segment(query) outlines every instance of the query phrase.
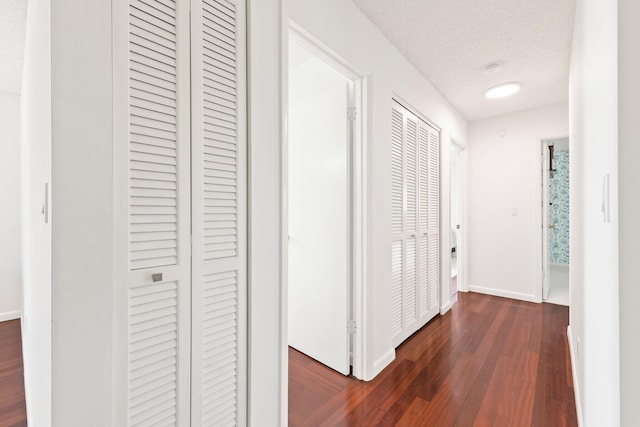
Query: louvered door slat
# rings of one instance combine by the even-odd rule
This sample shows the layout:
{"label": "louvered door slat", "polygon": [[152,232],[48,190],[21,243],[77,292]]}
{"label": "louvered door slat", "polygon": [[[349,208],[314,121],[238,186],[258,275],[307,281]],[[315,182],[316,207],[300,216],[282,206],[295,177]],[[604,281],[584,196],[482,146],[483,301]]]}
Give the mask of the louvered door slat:
{"label": "louvered door slat", "polygon": [[392,323],[391,322],[392,336],[394,337],[398,336],[402,331],[402,300],[403,272],[402,241],[397,241],[392,243],[392,272],[391,295]]}

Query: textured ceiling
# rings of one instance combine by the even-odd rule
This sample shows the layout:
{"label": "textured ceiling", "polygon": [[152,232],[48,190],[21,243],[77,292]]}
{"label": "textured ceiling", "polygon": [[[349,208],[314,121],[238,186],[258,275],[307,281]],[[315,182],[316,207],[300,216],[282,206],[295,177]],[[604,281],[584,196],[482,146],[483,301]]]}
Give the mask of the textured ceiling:
{"label": "textured ceiling", "polygon": [[20,93],[23,64],[26,18],[27,0],[0,0],[0,91],[4,91],[16,93]]}
{"label": "textured ceiling", "polygon": [[[469,120],[473,120],[567,101],[569,61],[576,0],[352,0],[421,73]],[[502,82],[520,82],[523,86],[520,92],[509,98],[488,100],[484,98],[485,90]],[[498,61],[503,63],[502,70],[494,73],[483,73],[484,65]]]}

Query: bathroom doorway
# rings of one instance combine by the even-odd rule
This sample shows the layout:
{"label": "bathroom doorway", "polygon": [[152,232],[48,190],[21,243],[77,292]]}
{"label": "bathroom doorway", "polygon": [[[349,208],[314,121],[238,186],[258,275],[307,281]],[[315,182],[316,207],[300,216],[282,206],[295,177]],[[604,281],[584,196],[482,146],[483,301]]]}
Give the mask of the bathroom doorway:
{"label": "bathroom doorway", "polygon": [[543,254],[542,252],[543,276],[542,297],[544,302],[568,306],[569,302],[569,178],[569,164],[570,160],[569,147],[569,137],[543,140],[542,147],[543,164],[542,171],[542,215],[543,221],[542,228]]}
{"label": "bathroom doorway", "polygon": [[451,252],[450,256],[451,260],[451,281],[450,292],[452,304],[457,302],[457,295],[460,285],[461,257],[461,213],[461,186],[459,160],[460,149],[455,145],[451,145],[450,152],[450,213],[451,235]]}

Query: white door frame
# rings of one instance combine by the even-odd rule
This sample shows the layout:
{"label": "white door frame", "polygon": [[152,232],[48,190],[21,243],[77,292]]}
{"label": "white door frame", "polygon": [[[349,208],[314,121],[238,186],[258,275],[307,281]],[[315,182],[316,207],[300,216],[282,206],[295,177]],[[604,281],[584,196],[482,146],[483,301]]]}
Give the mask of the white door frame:
{"label": "white door frame", "polygon": [[[289,20],[289,24],[283,49],[283,72],[284,76],[282,109],[284,117],[283,138],[281,157],[282,166],[282,234],[281,238],[282,252],[282,314],[281,335],[286,349],[288,342],[288,229],[288,102],[288,39],[292,37],[315,55],[342,73],[353,83],[354,93],[355,119],[353,120],[349,170],[351,184],[349,189],[350,199],[350,225],[349,230],[351,238],[350,246],[351,258],[349,271],[351,287],[349,300],[351,313],[351,320],[355,321],[355,328],[351,338],[351,353],[352,375],[359,379],[363,379],[366,359],[366,346],[364,345],[366,334],[366,262],[365,252],[366,248],[366,153],[365,134],[366,78],[363,74],[293,20]],[[282,351],[282,366],[288,366],[288,351]],[[284,389],[285,400],[287,395]]]}
{"label": "white door frame", "polygon": [[[467,165],[463,160],[463,154],[466,148],[461,146],[452,140],[450,146],[457,151],[457,163],[456,174],[458,223],[460,227],[457,234],[456,253],[458,267],[457,282],[457,292],[467,292],[466,281],[466,272],[465,268],[466,262],[466,242],[464,236],[466,232],[465,221],[466,180],[464,179],[465,173],[462,173],[466,170],[462,167]],[[450,203],[449,217],[451,217],[451,210],[452,198],[450,194],[449,204]],[[452,180],[450,178],[449,185],[449,191],[451,195],[451,184]],[[450,175],[451,173],[451,167],[449,166]],[[451,164],[451,157],[448,162]],[[455,224],[449,224],[452,226]]]}

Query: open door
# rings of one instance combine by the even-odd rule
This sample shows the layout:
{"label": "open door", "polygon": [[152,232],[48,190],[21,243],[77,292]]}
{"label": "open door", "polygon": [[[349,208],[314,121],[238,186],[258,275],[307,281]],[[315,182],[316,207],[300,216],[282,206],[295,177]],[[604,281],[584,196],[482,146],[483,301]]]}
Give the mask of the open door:
{"label": "open door", "polygon": [[337,371],[345,375],[349,374],[350,336],[347,329],[350,313],[349,305],[351,288],[350,271],[351,260],[350,239],[350,128],[347,115],[353,84],[347,77],[302,46],[293,37],[290,43],[289,88],[289,175],[288,179],[289,275],[288,305],[289,345]]}
{"label": "open door", "polygon": [[549,229],[550,225],[549,221],[550,193],[551,156],[549,144],[545,141],[542,145],[542,157],[543,161],[542,174],[542,240],[543,244],[542,256],[543,276],[542,297],[544,301],[548,298],[550,290],[550,278],[549,249],[548,245],[549,239]]}

